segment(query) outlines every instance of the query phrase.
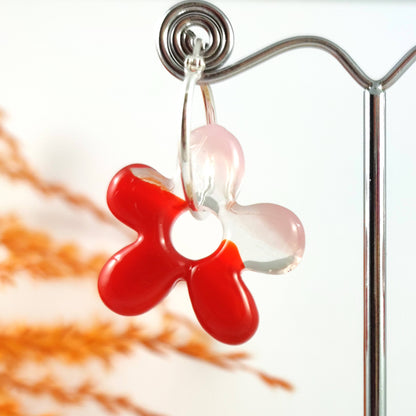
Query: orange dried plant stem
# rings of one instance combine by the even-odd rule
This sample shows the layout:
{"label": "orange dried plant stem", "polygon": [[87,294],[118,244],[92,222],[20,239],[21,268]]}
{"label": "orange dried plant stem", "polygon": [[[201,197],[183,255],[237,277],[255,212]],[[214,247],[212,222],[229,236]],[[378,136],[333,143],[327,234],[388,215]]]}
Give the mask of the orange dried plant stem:
{"label": "orange dried plant stem", "polygon": [[176,326],[179,324],[186,327],[191,335],[187,342],[180,342],[172,346],[172,350],[186,355],[229,370],[241,370],[252,374],[271,387],[279,387],[291,392],[294,388],[293,385],[284,379],[270,375],[247,364],[245,360],[250,357],[248,353],[244,351],[234,351],[230,353],[219,352],[214,349],[207,335],[199,327],[186,317],[179,315],[164,308],[164,318],[168,325]]}
{"label": "orange dried plant stem", "polygon": [[21,412],[21,407],[17,399],[11,396],[9,392],[8,393],[0,383],[0,415],[15,416],[26,416]]}
{"label": "orange dried plant stem", "polygon": [[4,151],[0,152],[0,172],[7,176],[9,179],[26,183],[46,196],[54,196],[59,198],[70,204],[86,210],[102,221],[113,223],[113,218],[107,214],[107,212],[98,207],[95,203],[85,196],[70,190],[64,185],[44,180],[36,174],[22,154],[17,139],[10,134],[5,128],[3,124],[4,114],[0,113],[0,143],[4,146]]}
{"label": "orange dried plant stem", "polygon": [[138,416],[162,416],[149,411],[135,404],[127,398],[123,396],[113,395],[101,392],[95,389],[92,383],[86,382],[72,389],[68,389],[59,384],[53,377],[45,377],[33,382],[29,382],[18,377],[13,372],[3,373],[0,372],[0,385],[21,393],[29,394],[34,396],[47,395],[51,397],[56,401],[62,404],[69,405],[79,405],[87,401],[91,401],[99,405],[109,413],[116,414],[121,410],[130,412]]}
{"label": "orange dried plant stem", "polygon": [[237,369],[254,374],[262,381],[273,387],[279,387],[290,391],[292,387],[288,382],[276,377],[271,376],[246,364],[244,360],[248,357],[247,353],[241,351],[229,353],[220,352],[215,349],[214,344],[208,343],[202,330],[195,326],[190,327],[188,322],[186,329],[192,329],[186,336],[183,331],[182,319],[175,320],[170,316],[169,320],[157,331],[150,331],[144,327],[131,322],[123,329],[117,329],[112,322],[97,322],[88,327],[83,329],[76,325],[37,326],[14,326],[6,328],[0,328],[0,362],[6,363],[9,368],[17,363],[22,364],[27,361],[44,362],[51,359],[57,359],[64,362],[74,364],[81,364],[93,358],[98,359],[108,365],[116,354],[127,354],[133,351],[136,346],[141,346],[153,352],[160,353],[173,352],[226,369],[233,370]]}
{"label": "orange dried plant stem", "polygon": [[0,217],[0,243],[6,250],[4,259],[0,261],[0,280],[7,282],[12,281],[13,275],[17,272],[26,271],[31,276],[37,278],[48,279],[69,276],[75,277],[96,276],[108,257],[106,254],[98,253],[85,257],[77,245],[73,243],[58,244],[48,233],[42,231],[32,230],[24,225],[15,217],[8,216],[4,217]]}
{"label": "orange dried plant stem", "polygon": [[98,359],[107,365],[116,354],[126,354],[131,352],[139,342],[150,343],[149,339],[138,326],[131,326],[117,331],[111,323],[96,322],[83,329],[79,324],[33,325],[11,325],[7,327],[0,327],[0,363],[17,363],[21,364],[32,361],[42,363],[52,359],[58,360],[70,364],[82,364],[94,358]]}
{"label": "orange dried plant stem", "polygon": [[[270,386],[292,390],[290,383],[269,375],[246,364],[247,353],[240,351],[229,353],[218,352],[201,329],[188,319],[165,310],[163,324],[156,332],[132,323],[123,329],[116,329],[112,323],[94,323],[85,329],[75,325],[29,326],[25,325],[0,328],[0,362],[9,372],[0,374],[0,413],[12,416],[22,416],[18,402],[11,398],[1,401],[1,390],[7,388],[33,395],[48,394],[61,403],[76,404],[91,400],[99,404],[108,411],[114,413],[120,410],[127,410],[139,416],[156,416],[122,396],[114,396],[95,390],[90,383],[84,383],[73,390],[68,390],[49,377],[30,383],[16,377],[12,370],[29,361],[42,362],[52,358],[71,364],[80,364],[95,357],[108,365],[116,354],[128,354],[138,345],[157,353],[175,352],[230,370],[237,369],[252,373]],[[95,276],[108,257],[99,253],[88,257],[81,256],[78,244],[59,244],[47,233],[30,229],[11,217],[0,217],[0,241],[6,249],[6,256],[0,262],[0,280],[12,282],[16,272],[25,271],[32,276],[45,279],[68,276]],[[46,196],[56,196],[70,204],[87,210],[100,220],[112,222],[109,216],[85,196],[72,192],[66,186],[43,180],[35,173],[23,156],[16,140],[3,126],[0,118],[0,144],[6,152],[0,152],[0,171],[10,179],[26,183]],[[182,336],[184,328],[188,336]]]}

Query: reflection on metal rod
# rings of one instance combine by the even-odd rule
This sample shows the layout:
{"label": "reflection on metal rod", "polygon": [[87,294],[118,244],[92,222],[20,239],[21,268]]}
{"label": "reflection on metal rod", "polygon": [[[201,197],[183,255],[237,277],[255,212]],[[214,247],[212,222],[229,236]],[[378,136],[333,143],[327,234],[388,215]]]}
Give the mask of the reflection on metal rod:
{"label": "reflection on metal rod", "polygon": [[385,317],[385,283],[386,251],[385,228],[385,108],[385,94],[382,90],[375,88],[364,92],[364,163],[365,167],[364,188],[364,262],[365,266],[364,279],[364,392],[365,416],[386,416],[386,372]]}

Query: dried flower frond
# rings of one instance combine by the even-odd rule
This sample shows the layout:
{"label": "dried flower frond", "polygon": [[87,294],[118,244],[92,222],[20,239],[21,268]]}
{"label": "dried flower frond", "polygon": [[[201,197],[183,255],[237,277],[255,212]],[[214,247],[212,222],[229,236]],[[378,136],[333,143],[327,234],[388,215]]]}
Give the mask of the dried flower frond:
{"label": "dried flower frond", "polygon": [[27,361],[42,363],[52,359],[58,360],[70,364],[82,364],[94,358],[98,359],[108,365],[115,354],[126,354],[132,351],[138,343],[149,344],[152,337],[146,336],[138,325],[130,325],[121,330],[116,330],[112,323],[96,322],[84,328],[79,324],[33,325],[16,325],[0,328],[0,362],[7,362],[21,364]]}
{"label": "dried flower frond", "polygon": [[10,216],[0,217],[0,243],[5,251],[4,259],[0,260],[0,280],[4,282],[12,282],[14,273],[24,271],[34,278],[49,279],[68,276],[73,277],[96,276],[108,257],[100,252],[87,257],[81,253],[80,248],[74,243],[59,244],[47,233],[43,231],[33,230],[24,225],[16,217]]}
{"label": "dried flower frond", "polygon": [[9,393],[5,391],[4,386],[1,386],[0,391],[0,415],[15,416],[24,416],[20,408],[20,405],[17,399],[12,397]]}
{"label": "dried flower frond", "polygon": [[69,389],[63,387],[51,376],[45,377],[33,382],[29,382],[18,377],[13,372],[3,373],[0,372],[0,385],[7,387],[17,392],[29,394],[35,396],[44,395],[48,395],[58,402],[67,405],[79,405],[87,401],[91,401],[99,405],[108,412],[114,414],[121,410],[126,410],[138,416],[162,416],[146,410],[130,401],[127,397],[123,396],[113,395],[96,390],[91,382],[85,382],[75,388]]}
{"label": "dried flower frond", "polygon": [[[10,393],[0,389],[0,415],[5,416],[29,416],[28,412],[22,411],[19,401],[16,397],[12,397]],[[57,413],[53,413],[47,412],[49,413],[43,413],[35,416],[61,416]]]}
{"label": "dried flower frond", "polygon": [[[217,351],[213,343],[206,343],[205,338],[205,333],[195,325],[191,325],[184,317],[172,318],[176,315],[169,312],[165,312],[168,316],[162,328],[156,331],[131,322],[123,329],[117,329],[113,322],[97,322],[84,329],[76,324],[39,326],[27,326],[23,325],[6,328],[0,328],[0,362],[8,363],[9,368],[14,363],[23,363],[27,361],[44,362],[51,359],[55,359],[72,364],[81,364],[93,358],[98,359],[108,366],[115,354],[127,354],[133,351],[136,346],[141,346],[149,350],[160,354],[168,352],[178,353],[222,368],[232,370],[239,369],[253,374],[272,387],[280,387],[288,390],[292,388],[288,382],[268,375],[247,365],[244,361],[248,358],[248,354],[242,351],[227,353]],[[183,326],[184,321],[187,329],[192,331],[185,334]]]}
{"label": "dried flower frond", "polygon": [[230,353],[226,353],[217,351],[209,340],[207,340],[207,334],[186,317],[171,312],[165,309],[164,312],[165,321],[174,335],[181,325],[185,326],[190,332],[190,337],[186,338],[182,337],[175,339],[175,337],[171,338],[166,346],[166,348],[199,360],[230,370],[241,370],[252,374],[271,387],[278,387],[289,391],[293,390],[293,386],[288,382],[278,377],[272,376],[245,363],[245,360],[250,357],[248,353],[244,351],[234,351]]}
{"label": "dried flower frond", "polygon": [[[15,325],[4,323],[0,327],[0,416],[30,416],[23,410],[21,395],[37,396],[46,395],[54,399],[58,404],[77,405],[88,401],[96,403],[109,413],[116,414],[120,411],[128,411],[137,416],[159,416],[137,405],[125,397],[105,393],[94,388],[92,382],[84,382],[73,388],[68,388],[52,375],[30,381],[22,377],[25,364],[40,363],[47,369],[50,360],[56,360],[68,365],[81,365],[94,358],[108,366],[117,355],[131,353],[138,347],[145,348],[151,352],[159,354],[176,353],[228,370],[240,370],[253,374],[269,386],[292,390],[291,384],[248,365],[246,361],[249,356],[245,351],[224,352],[217,349],[216,344],[200,327],[186,317],[173,313],[161,307],[162,320],[160,325],[148,327],[129,320],[123,328],[113,322],[101,322],[94,320],[84,325],[77,323],[68,324],[36,325],[23,324]],[[78,243],[60,243],[47,232],[29,228],[14,216],[2,216],[0,220],[0,281],[13,283],[16,273],[23,272],[32,277],[47,280],[56,278],[96,276],[108,257],[100,253],[84,256]],[[4,127],[0,111],[0,172],[10,179],[25,183],[46,196],[55,196],[72,205],[86,210],[102,221],[114,223],[108,215],[85,196],[72,192],[65,186],[44,180],[36,174],[25,159],[16,140]],[[58,416],[55,412],[36,416]]]}
{"label": "dried flower frond", "polygon": [[48,181],[39,177],[31,167],[23,155],[16,139],[5,128],[3,124],[4,114],[0,112],[0,143],[2,146],[0,153],[0,172],[5,175],[11,180],[23,182],[29,185],[46,196],[54,196],[59,198],[70,204],[86,210],[93,214],[97,218],[103,221],[112,223],[114,219],[85,196],[71,191],[64,185]]}

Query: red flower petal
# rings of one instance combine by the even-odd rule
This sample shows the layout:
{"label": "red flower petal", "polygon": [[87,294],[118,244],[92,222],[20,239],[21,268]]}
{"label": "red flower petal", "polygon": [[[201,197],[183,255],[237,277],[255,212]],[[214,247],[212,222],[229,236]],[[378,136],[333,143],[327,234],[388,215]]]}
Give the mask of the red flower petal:
{"label": "red flower petal", "polygon": [[98,287],[100,295],[104,303],[115,312],[124,315],[135,315],[143,313],[155,306],[164,298],[179,279],[184,278],[184,274],[188,271],[185,263],[176,256],[168,255],[162,245],[155,245],[153,241],[148,241],[144,239],[124,248],[116,254],[106,263],[99,276]]}
{"label": "red flower petal", "polygon": [[152,168],[141,164],[134,164],[121,169],[114,177],[110,183],[107,194],[107,202],[110,209],[115,216],[122,222],[139,233],[149,235],[158,232],[159,222],[162,221],[164,229],[163,233],[169,232],[173,222],[176,218],[186,207],[186,202],[179,198],[170,192],[172,186],[171,181]]}
{"label": "red flower petal", "polygon": [[110,184],[107,196],[109,206],[114,215],[124,223],[138,232],[138,241],[124,248],[110,258],[100,273],[98,284],[99,293],[104,303],[115,312],[124,315],[136,315],[147,311],[163,299],[178,280],[185,278],[185,274],[189,272],[191,262],[179,254],[174,248],[170,239],[170,231],[174,221],[186,207],[186,203],[169,191],[170,181],[151,168],[145,165],[130,165],[116,174]]}
{"label": "red flower petal", "polygon": [[225,239],[216,252],[204,259],[197,261],[188,280],[188,288],[191,300],[197,317],[203,328],[215,338],[222,342],[230,344],[238,344],[247,341],[256,331],[258,324],[258,313],[253,298],[242,280],[240,274],[244,267],[237,248],[232,242]]}

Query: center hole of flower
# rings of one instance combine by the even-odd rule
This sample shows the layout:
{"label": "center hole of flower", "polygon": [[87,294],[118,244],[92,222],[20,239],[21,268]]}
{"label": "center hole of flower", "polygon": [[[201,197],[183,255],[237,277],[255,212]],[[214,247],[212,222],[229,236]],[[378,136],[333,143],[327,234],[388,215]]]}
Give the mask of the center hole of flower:
{"label": "center hole of flower", "polygon": [[213,253],[218,247],[223,239],[223,229],[220,221],[215,215],[209,214],[207,218],[202,220],[196,220],[188,210],[180,216],[173,225],[171,232],[171,238],[173,245],[178,252],[187,258],[195,260],[206,257]]}

